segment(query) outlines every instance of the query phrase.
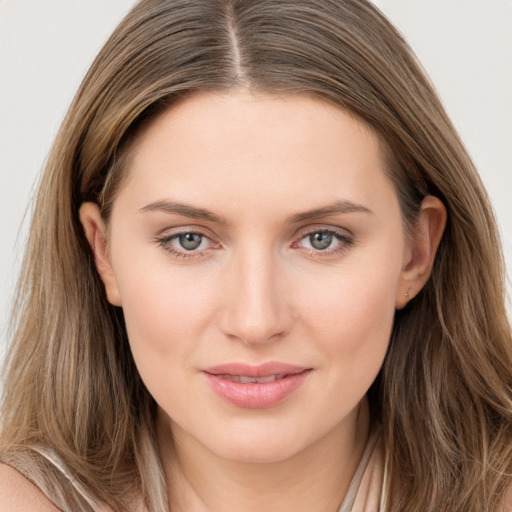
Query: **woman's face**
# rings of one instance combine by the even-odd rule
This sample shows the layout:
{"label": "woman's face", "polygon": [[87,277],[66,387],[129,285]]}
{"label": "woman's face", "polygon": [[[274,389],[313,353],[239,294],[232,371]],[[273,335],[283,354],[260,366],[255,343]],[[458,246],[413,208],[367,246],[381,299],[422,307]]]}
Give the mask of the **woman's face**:
{"label": "woman's face", "polygon": [[101,271],[110,301],[123,308],[131,349],[141,377],[168,420],[176,442],[196,444],[220,456],[235,460],[266,461],[286,459],[326,438],[347,435],[354,429],[359,406],[380,368],[388,346],[395,308],[406,291],[403,275],[411,254],[403,232],[401,213],[394,188],[385,173],[383,151],[375,133],[343,110],[320,100],[304,96],[254,96],[244,92],[198,94],[173,106],[145,129],[137,141],[129,160],[127,179],[114,202],[107,238],[108,263]]}

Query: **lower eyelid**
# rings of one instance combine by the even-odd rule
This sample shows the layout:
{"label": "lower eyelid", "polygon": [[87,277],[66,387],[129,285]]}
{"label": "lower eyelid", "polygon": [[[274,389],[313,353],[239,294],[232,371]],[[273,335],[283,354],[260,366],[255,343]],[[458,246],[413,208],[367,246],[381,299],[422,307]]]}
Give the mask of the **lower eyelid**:
{"label": "lower eyelid", "polygon": [[162,239],[157,241],[158,244],[163,250],[172,255],[179,258],[191,258],[200,257],[206,253],[207,249],[198,250],[194,251],[178,250],[168,243],[169,241],[165,239]]}

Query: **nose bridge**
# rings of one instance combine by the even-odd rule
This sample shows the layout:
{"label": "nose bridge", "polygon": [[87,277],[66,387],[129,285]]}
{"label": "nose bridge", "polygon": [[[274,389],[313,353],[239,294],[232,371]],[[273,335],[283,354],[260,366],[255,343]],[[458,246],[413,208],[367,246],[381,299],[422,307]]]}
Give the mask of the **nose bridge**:
{"label": "nose bridge", "polygon": [[282,272],[280,272],[278,258],[269,247],[256,247],[252,245],[236,251],[225,275],[225,294],[224,309],[222,313],[222,328],[225,334],[242,339],[246,343],[265,343],[288,330],[290,317],[283,288]]}

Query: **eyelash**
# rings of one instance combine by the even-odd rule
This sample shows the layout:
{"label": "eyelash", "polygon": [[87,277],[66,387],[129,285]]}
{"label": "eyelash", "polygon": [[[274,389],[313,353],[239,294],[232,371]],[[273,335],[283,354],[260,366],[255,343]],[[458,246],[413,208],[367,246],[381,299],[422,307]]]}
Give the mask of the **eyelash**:
{"label": "eyelash", "polygon": [[[331,235],[339,242],[339,246],[333,249],[328,249],[324,250],[304,248],[310,257],[327,257],[340,254],[345,251],[354,244],[353,238],[344,232],[331,228],[318,228],[305,231],[300,233],[299,238],[290,246],[295,247],[303,240],[315,234],[326,234]],[[184,251],[176,250],[170,243],[180,236],[189,234],[198,235],[208,240],[214,244],[209,236],[199,231],[187,230],[174,233],[170,235],[162,237],[155,238],[156,243],[166,251],[175,257],[181,259],[199,258],[205,255],[210,248],[197,251],[193,250],[189,251],[183,250]]]}
{"label": "eyelash", "polygon": [[183,235],[191,234],[200,236],[204,239],[211,240],[211,238],[205,234],[198,231],[190,230],[184,230],[160,238],[156,238],[157,244],[161,247],[167,252],[171,254],[175,257],[180,259],[184,259],[197,258],[202,256],[206,253],[208,249],[204,249],[199,251],[190,250],[192,251],[186,251],[184,248],[183,251],[176,250],[171,244],[172,241]]}
{"label": "eyelash", "polygon": [[340,243],[336,248],[323,250],[306,248],[310,257],[328,257],[338,255],[344,252],[354,244],[354,239],[345,232],[330,228],[317,228],[300,233],[298,240],[291,245],[295,246],[303,240],[315,234],[326,234],[331,235]]}

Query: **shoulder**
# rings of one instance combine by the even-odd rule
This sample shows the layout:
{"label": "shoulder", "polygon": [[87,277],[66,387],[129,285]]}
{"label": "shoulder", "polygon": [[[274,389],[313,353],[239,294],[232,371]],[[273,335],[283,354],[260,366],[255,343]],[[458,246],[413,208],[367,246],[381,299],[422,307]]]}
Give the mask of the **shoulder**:
{"label": "shoulder", "polygon": [[15,469],[5,464],[0,464],[0,512],[18,512],[21,510],[28,512],[60,512],[58,508],[30,481]]}
{"label": "shoulder", "polygon": [[498,507],[497,512],[512,512],[512,485],[509,485],[507,490],[505,493],[504,498],[501,503],[500,507]]}

